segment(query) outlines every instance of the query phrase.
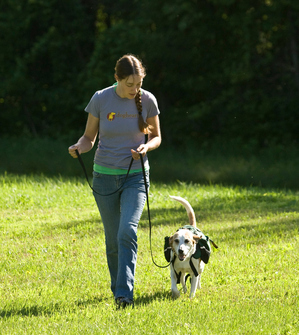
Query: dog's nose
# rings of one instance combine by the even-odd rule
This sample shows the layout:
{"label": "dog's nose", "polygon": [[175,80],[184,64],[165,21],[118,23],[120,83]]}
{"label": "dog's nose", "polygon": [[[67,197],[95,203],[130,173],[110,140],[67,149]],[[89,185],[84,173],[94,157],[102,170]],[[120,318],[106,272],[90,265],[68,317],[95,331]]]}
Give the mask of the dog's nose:
{"label": "dog's nose", "polygon": [[179,249],[179,254],[182,254],[183,252],[183,250],[181,249]]}

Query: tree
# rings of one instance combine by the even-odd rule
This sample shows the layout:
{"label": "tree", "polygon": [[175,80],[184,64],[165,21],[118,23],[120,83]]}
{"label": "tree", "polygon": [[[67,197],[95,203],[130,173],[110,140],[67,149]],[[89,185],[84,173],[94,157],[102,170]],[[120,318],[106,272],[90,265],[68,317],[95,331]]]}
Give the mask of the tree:
{"label": "tree", "polygon": [[299,140],[297,130],[299,75],[298,47],[299,5],[289,0],[254,0],[250,1],[224,0],[192,0],[185,2],[178,0],[148,0],[128,2],[124,0],[113,2],[107,0],[95,1],[22,0],[17,5],[13,1],[5,0],[0,13],[1,29],[4,33],[0,41],[1,55],[0,72],[4,80],[0,82],[1,96],[1,133],[12,133],[27,132],[41,134],[62,134],[76,128],[82,129],[84,118],[82,111],[93,93],[97,90],[113,83],[115,61],[125,53],[133,53],[141,57],[149,70],[143,86],[156,94],[161,110],[162,132],[166,143],[177,145],[192,142],[198,144],[216,139],[245,142],[250,141],[259,147],[274,143],[292,143]]}
{"label": "tree", "polygon": [[38,134],[58,132],[63,133],[68,125],[74,120],[73,114],[78,108],[78,75],[88,61],[90,51],[93,47],[95,30],[92,29],[95,18],[89,18],[94,13],[88,12],[87,0],[84,7],[79,1],[39,0],[20,1],[17,3],[7,0],[1,3],[0,21],[3,34],[0,42],[1,54],[1,65],[0,72],[3,79],[0,84],[3,114],[1,112],[1,132],[12,134],[27,133]]}

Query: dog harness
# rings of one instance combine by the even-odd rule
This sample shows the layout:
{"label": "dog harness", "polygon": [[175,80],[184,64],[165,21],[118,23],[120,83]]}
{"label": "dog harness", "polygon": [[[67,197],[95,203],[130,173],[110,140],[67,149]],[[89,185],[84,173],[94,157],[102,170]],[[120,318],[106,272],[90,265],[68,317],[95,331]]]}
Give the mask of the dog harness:
{"label": "dog harness", "polygon": [[[218,247],[209,237],[205,235],[197,228],[193,226],[189,225],[185,225],[177,230],[178,231],[182,229],[186,229],[190,230],[193,234],[201,237],[198,241],[196,245],[196,249],[195,253],[191,256],[189,263],[192,270],[196,278],[198,276],[198,272],[194,265],[192,261],[192,258],[199,259],[199,258],[206,264],[208,263],[210,256],[211,252],[211,248],[210,243],[211,242],[215,248],[219,248]],[[170,262],[171,252],[171,248],[169,245],[169,236],[164,237],[164,253],[165,259],[169,262]],[[178,275],[175,271],[177,278],[177,283],[180,283],[181,271]],[[176,255],[174,255],[173,260],[172,258],[171,262],[174,268],[174,263],[176,259]]]}

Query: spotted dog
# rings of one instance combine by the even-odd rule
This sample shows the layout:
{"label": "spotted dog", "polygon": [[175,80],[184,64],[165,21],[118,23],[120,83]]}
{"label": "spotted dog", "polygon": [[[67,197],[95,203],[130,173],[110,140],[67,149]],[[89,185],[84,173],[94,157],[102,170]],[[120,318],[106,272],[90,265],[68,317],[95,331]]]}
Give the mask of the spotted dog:
{"label": "spotted dog", "polygon": [[194,298],[197,288],[201,288],[201,275],[204,269],[205,264],[208,263],[211,250],[209,241],[211,241],[216,248],[217,246],[196,227],[196,219],[194,211],[192,207],[188,201],[180,197],[174,196],[169,196],[173,199],[183,204],[187,212],[189,220],[189,225],[186,225],[179,229],[170,237],[165,237],[165,242],[164,251],[165,257],[170,263],[171,285],[172,297],[175,299],[179,297],[180,293],[176,284],[181,283],[183,288],[183,292],[187,293],[186,280],[185,276],[188,274],[191,278],[191,287],[190,298]]}

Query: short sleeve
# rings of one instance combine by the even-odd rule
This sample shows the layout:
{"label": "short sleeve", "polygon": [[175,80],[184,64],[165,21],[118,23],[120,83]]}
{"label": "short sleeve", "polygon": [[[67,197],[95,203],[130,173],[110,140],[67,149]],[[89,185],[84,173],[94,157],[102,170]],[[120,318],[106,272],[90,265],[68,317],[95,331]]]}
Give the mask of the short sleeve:
{"label": "short sleeve", "polygon": [[160,114],[160,113],[157,100],[153,94],[147,91],[144,91],[144,94],[141,96],[144,97],[144,101],[147,112],[147,118],[153,117]]}
{"label": "short sleeve", "polygon": [[100,118],[100,94],[98,90],[92,97],[85,109],[86,112],[89,113],[98,118]]}

